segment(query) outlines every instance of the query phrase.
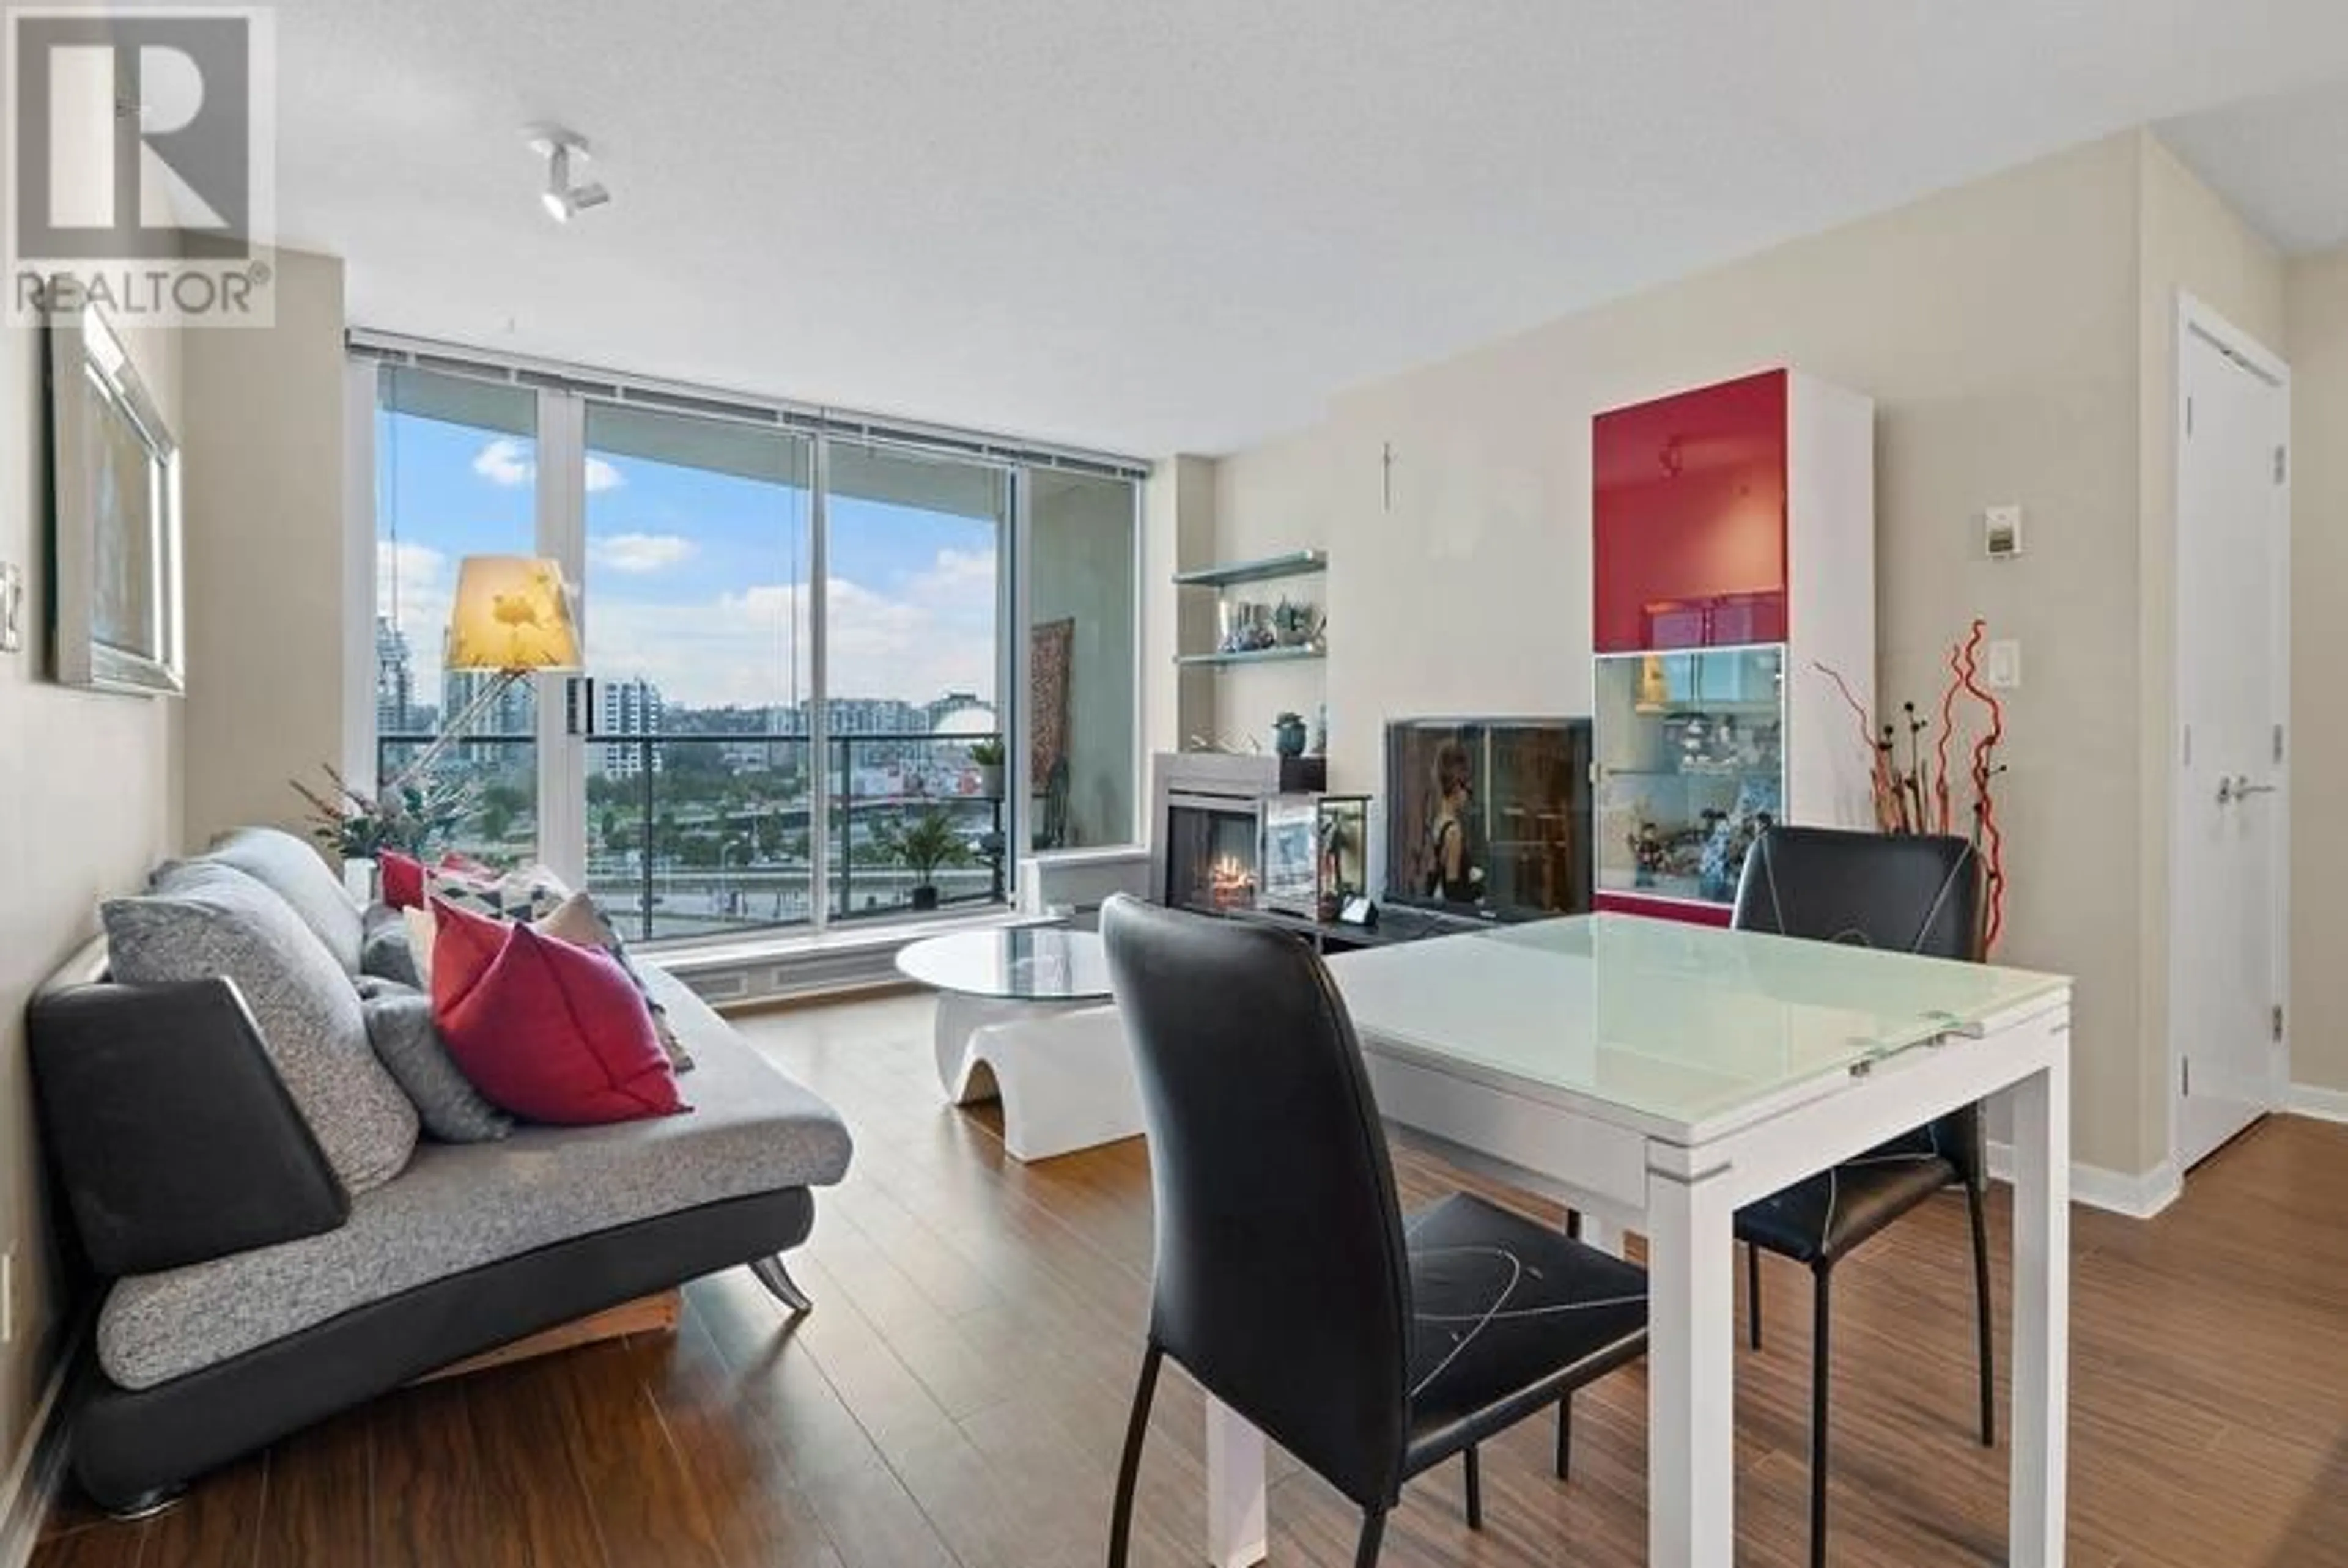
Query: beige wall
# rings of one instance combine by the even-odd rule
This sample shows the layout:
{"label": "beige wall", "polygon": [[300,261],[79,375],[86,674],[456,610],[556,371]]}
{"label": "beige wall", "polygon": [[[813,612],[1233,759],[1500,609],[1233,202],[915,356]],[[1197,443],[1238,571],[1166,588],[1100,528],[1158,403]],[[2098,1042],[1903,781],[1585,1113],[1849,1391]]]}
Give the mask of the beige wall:
{"label": "beige wall", "polygon": [[[175,700],[79,692],[48,682],[44,579],[49,527],[49,462],[44,422],[43,337],[34,330],[0,329],[0,560],[22,566],[28,584],[26,649],[0,661],[0,1248],[15,1248],[20,1316],[14,1342],[0,1347],[0,1479],[16,1451],[46,1375],[62,1313],[45,1216],[23,1025],[24,1006],[37,982],[96,931],[98,899],[140,886],[149,867],[180,843],[181,703]],[[180,333],[146,332],[128,334],[130,352],[170,425],[185,436]]]}
{"label": "beige wall", "polygon": [[235,825],[265,821],[302,831],[300,802],[287,784],[343,758],[345,555],[351,538],[344,517],[344,301],[341,261],[286,251],[276,256],[276,325],[271,330],[190,333],[185,355],[190,622],[186,827],[196,845]]}
{"label": "beige wall", "polygon": [[2171,826],[2169,790],[2174,773],[2175,608],[2178,311],[2180,293],[2189,293],[2280,356],[2285,352],[2285,270],[2280,255],[2158,142],[2147,134],[2139,167],[2139,492],[2141,500],[2139,644],[2139,763],[2143,804],[2138,817],[2141,878],[2137,934],[2144,958],[2140,974],[2140,1026],[2147,1066],[2141,1079],[2140,1142],[2146,1166],[2168,1155],[2170,1146],[2168,892]]}
{"label": "beige wall", "polygon": [[2337,890],[2348,868],[2348,817],[2329,790],[2348,773],[2348,728],[2340,724],[2339,671],[2342,661],[2339,627],[2331,618],[2348,576],[2348,248],[2292,262],[2287,283],[2289,354],[2292,367],[2292,757],[2291,1045],[2293,1079],[2299,1085],[2348,1093],[2348,919],[2343,919]]}
{"label": "beige wall", "polygon": [[[1316,426],[1218,465],[1218,546],[1226,554],[1320,539],[1330,549],[1332,787],[1378,790],[1380,723],[1406,712],[1589,711],[1589,429],[1595,412],[1769,364],[1788,364],[1878,399],[1879,689],[1889,699],[1937,693],[1944,649],[1976,612],[2024,646],[2025,688],[2013,694],[2003,796],[2013,885],[2005,958],[2077,975],[2076,1144],[2082,1161],[2124,1173],[2148,1170],[2161,1156],[2147,1126],[2139,939],[2139,245],[2146,144],[2134,133],[2100,142],[1543,328],[1341,398]],[[2028,509],[2031,553],[2014,563],[1990,564],[1978,548],[1981,510],[2008,501]],[[1285,697],[1249,676],[1224,678],[1218,727],[1253,733]],[[1380,495],[1380,451],[1395,452],[1392,511]]]}

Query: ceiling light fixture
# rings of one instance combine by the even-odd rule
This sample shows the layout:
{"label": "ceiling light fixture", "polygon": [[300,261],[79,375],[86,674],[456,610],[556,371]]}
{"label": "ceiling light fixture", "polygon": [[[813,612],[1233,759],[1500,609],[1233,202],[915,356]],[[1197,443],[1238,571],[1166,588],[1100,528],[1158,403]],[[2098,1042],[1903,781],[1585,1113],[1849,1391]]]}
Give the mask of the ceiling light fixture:
{"label": "ceiling light fixture", "polygon": [[573,183],[572,163],[585,164],[592,156],[586,138],[560,126],[532,126],[523,132],[531,149],[548,160],[547,183],[540,200],[546,211],[555,221],[567,223],[575,213],[605,204],[611,200],[609,191],[601,182]]}

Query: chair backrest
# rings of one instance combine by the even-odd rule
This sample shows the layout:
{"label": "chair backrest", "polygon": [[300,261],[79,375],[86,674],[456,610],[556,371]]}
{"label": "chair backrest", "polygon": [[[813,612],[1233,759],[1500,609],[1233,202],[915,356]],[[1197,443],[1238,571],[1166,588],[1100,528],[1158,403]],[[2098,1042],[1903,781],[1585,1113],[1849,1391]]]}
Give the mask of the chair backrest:
{"label": "chair backrest", "polygon": [[[1979,856],[1967,839],[1944,835],[1906,835],[1810,827],[1771,826],[1756,840],[1743,869],[1733,918],[1736,928],[1967,961],[1979,960],[1982,882]],[[1929,1130],[1934,1148],[1956,1163],[1968,1182],[1985,1180],[1985,1152],[1978,1105],[1941,1119]]]}
{"label": "chair backrest", "polygon": [[1409,1291],[1406,1245],[1386,1143],[1351,1022],[1319,958],[1301,941],[1275,929],[1162,908],[1119,895],[1105,905],[1100,921],[1116,999],[1133,1056],[1147,1129],[1156,1209],[1152,1339],[1211,1391],[1361,1506],[1386,1506],[1397,1494],[1406,1425]]}

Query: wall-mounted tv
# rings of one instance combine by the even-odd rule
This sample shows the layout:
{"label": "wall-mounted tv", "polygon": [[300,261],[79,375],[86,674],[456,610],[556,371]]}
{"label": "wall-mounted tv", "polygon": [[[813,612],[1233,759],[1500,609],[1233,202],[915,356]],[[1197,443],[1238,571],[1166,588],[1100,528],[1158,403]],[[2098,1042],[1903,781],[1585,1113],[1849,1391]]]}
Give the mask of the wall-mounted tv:
{"label": "wall-mounted tv", "polygon": [[1488,718],[1396,720],[1385,727],[1386,901],[1503,920],[1587,912],[1591,891],[1591,730],[1588,719]]}

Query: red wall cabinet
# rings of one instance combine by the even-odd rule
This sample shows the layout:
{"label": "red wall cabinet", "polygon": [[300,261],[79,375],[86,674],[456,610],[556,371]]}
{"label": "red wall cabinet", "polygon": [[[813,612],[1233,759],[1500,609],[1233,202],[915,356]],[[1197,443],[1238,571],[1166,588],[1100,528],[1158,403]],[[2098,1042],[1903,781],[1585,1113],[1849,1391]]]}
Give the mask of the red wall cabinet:
{"label": "red wall cabinet", "polygon": [[1787,542],[1788,375],[1780,369],[1598,415],[1593,426],[1596,651],[1625,652],[1783,641],[1787,633]]}

